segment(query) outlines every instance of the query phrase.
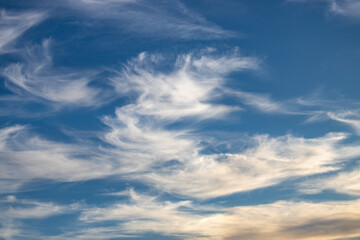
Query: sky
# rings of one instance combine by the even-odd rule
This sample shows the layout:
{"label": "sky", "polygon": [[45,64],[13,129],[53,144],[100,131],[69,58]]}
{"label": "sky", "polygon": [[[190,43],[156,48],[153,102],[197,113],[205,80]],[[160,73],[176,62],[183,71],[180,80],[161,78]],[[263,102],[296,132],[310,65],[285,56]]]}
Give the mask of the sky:
{"label": "sky", "polygon": [[73,239],[166,240],[360,240],[360,224],[360,0],[66,0],[0,0],[0,240],[68,240]]}

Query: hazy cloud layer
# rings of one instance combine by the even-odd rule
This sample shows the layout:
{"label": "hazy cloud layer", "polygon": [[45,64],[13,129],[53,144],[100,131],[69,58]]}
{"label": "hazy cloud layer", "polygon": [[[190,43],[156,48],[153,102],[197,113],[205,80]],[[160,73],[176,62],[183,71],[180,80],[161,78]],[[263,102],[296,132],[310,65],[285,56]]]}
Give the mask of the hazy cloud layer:
{"label": "hazy cloud layer", "polygon": [[151,2],[140,0],[110,0],[106,1],[90,0],[82,0],[80,1],[68,1],[68,6],[72,8],[84,12],[87,17],[105,20],[109,19],[118,21],[115,23],[127,31],[135,33],[154,37],[188,39],[219,39],[240,36],[233,32],[225,30],[215,24],[208,21],[195,12],[191,11],[180,1],[155,1]]}

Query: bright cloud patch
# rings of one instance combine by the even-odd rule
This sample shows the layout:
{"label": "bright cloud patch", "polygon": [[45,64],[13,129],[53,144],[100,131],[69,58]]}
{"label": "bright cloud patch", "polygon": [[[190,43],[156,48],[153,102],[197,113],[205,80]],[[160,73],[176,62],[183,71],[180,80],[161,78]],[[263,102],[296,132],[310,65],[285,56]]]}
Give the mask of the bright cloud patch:
{"label": "bright cloud patch", "polygon": [[342,148],[336,143],[344,137],[340,134],[331,134],[323,138],[313,139],[306,139],[289,136],[274,139],[270,139],[266,136],[259,136],[249,140],[254,141],[256,146],[238,154],[201,155],[197,154],[192,158],[179,158],[182,163],[172,168],[165,167],[159,171],[154,171],[146,175],[147,179],[159,188],[173,193],[186,195],[191,197],[204,198],[215,197],[270,186],[289,178],[311,175],[335,170],[339,167],[339,163],[344,160],[359,155],[359,150],[355,146]]}
{"label": "bright cloud patch", "polygon": [[153,55],[148,57],[146,53],[141,53],[138,58],[130,62],[119,75],[119,76],[111,79],[117,91],[121,94],[126,94],[134,92],[138,95],[137,101],[134,105],[129,105],[118,110],[118,116],[122,110],[128,115],[148,115],[163,119],[175,120],[179,118],[195,116],[199,118],[203,118],[220,117],[236,108],[218,104],[214,104],[210,102],[216,100],[216,96],[221,96],[220,90],[224,83],[226,75],[232,72],[248,70],[256,70],[259,66],[259,62],[256,58],[242,57],[235,52],[231,55],[219,56],[208,54],[204,54],[200,56],[194,56],[190,54],[177,57],[173,72],[167,73],[158,73],[153,70],[157,61],[162,61],[160,56]]}

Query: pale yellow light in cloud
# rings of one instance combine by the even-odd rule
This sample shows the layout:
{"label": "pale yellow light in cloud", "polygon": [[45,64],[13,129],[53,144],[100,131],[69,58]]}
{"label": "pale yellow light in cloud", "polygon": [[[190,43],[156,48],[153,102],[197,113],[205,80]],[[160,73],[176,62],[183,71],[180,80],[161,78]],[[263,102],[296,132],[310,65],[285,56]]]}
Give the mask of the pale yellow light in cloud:
{"label": "pale yellow light in cloud", "polygon": [[[139,195],[132,190],[128,193],[131,202],[114,204],[105,208],[92,208],[85,210],[80,218],[82,221],[92,223],[106,221],[122,221],[117,227],[118,232],[130,234],[139,234],[147,232],[153,232],[169,236],[179,236],[183,239],[198,240],[202,239],[219,240],[288,240],[292,239],[307,240],[326,240],[350,238],[360,236],[360,200],[351,201],[325,202],[318,203],[287,201],[281,201],[269,204],[249,206],[230,207],[226,208],[206,206],[198,206],[188,201],[174,202],[160,201],[154,197]],[[127,194],[121,191],[121,197]],[[100,234],[104,229],[98,229]],[[199,211],[209,212],[204,214]]]}

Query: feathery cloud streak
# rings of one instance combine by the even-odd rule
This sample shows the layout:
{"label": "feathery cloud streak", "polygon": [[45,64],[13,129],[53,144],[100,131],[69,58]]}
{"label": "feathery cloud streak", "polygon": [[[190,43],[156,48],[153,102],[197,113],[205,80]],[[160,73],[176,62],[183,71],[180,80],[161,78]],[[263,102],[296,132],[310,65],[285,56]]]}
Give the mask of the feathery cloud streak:
{"label": "feathery cloud streak", "polygon": [[[141,234],[152,232],[166,236],[177,237],[194,240],[205,239],[217,240],[224,239],[293,239],[320,240],[358,237],[360,217],[358,213],[360,206],[359,200],[315,203],[307,202],[280,201],[269,204],[250,206],[225,207],[200,205],[187,200],[179,201],[163,201],[155,196],[140,194],[131,188],[126,191],[111,194],[129,199],[119,200],[112,204],[101,207],[87,206],[83,204],[59,205],[52,203],[18,199],[11,195],[0,201],[7,206],[2,208],[5,214],[0,219],[3,226],[0,231],[4,237],[22,237],[34,233],[24,229],[22,219],[46,218],[51,216],[75,212],[80,212],[79,221],[73,228],[57,236],[48,236],[38,233],[36,234],[38,239],[51,239],[55,240],[74,239],[112,239],[118,237],[135,237]],[[17,225],[8,224],[6,220],[11,218],[17,221]],[[101,228],[95,225],[106,222],[110,223]],[[86,231],[81,229],[85,227]]]}
{"label": "feathery cloud streak", "polygon": [[360,116],[359,111],[349,110],[348,111],[336,112],[329,112],[328,114],[329,118],[333,119],[334,120],[345,124],[348,125],[353,128],[358,135],[360,135]]}
{"label": "feathery cloud streak", "polygon": [[238,36],[233,32],[225,30],[215,24],[208,21],[189,9],[180,1],[154,1],[150,2],[141,0],[110,0],[106,1],[88,0],[82,0],[80,1],[68,1],[68,6],[75,9],[85,12],[87,17],[98,19],[115,19],[120,26],[127,31],[142,35],[146,35],[154,37],[182,39],[220,39]]}
{"label": "feathery cloud streak", "polygon": [[142,53],[135,59],[127,64],[122,71],[118,73],[118,76],[111,79],[118,93],[123,94],[127,94],[134,92],[138,95],[136,103],[122,108],[117,111],[125,111],[129,115],[133,114],[151,116],[161,119],[174,120],[185,117],[209,118],[216,117],[220,117],[237,108],[212,103],[209,101],[215,101],[217,96],[221,97],[220,88],[224,84],[226,76],[232,72],[255,70],[259,69],[259,60],[256,58],[240,56],[237,52],[223,56],[219,56],[208,54],[203,54],[198,56],[191,54],[183,55],[178,57],[172,71],[165,73],[154,71],[157,61],[161,61],[161,56],[152,55],[148,56],[146,53]]}
{"label": "feathery cloud streak", "polygon": [[[319,2],[323,2],[327,3],[328,7],[328,11],[332,14],[346,17],[355,18],[359,18],[360,16],[360,2],[357,0],[319,0]],[[312,2],[309,0],[286,0],[289,2]]]}
{"label": "feathery cloud streak", "polygon": [[53,216],[67,214],[71,213],[79,209],[80,205],[76,203],[68,205],[58,205],[51,202],[42,202],[33,200],[23,199],[18,199],[13,195],[8,195],[6,198],[0,199],[0,209],[2,213],[0,217],[0,237],[4,237],[5,239],[24,238],[28,238],[29,235],[34,236],[41,238],[41,234],[34,229],[28,227],[28,225],[22,221],[30,219],[34,220],[45,219]]}
{"label": "feathery cloud streak", "polygon": [[[94,228],[93,232],[98,234],[107,240],[116,234],[124,233],[129,235],[150,232],[160,233],[166,236],[177,236],[183,239],[256,239],[306,239],[311,240],[334,239],[359,236],[359,228],[360,217],[359,212],[360,204],[358,200],[346,202],[329,202],[317,203],[282,201],[264,205],[223,208],[211,206],[201,206],[194,204],[190,201],[171,202],[169,201],[163,202],[154,197],[140,194],[131,189],[121,194],[130,198],[128,203],[119,203],[103,208],[88,208],[81,213],[80,220],[87,223],[91,223],[107,221],[115,221],[116,225],[106,228]],[[322,226],[322,230],[319,230],[318,225]]]}
{"label": "feathery cloud streak", "polygon": [[[75,181],[105,177],[116,175],[124,179],[135,181],[146,181],[159,190],[179,195],[202,199],[212,198],[274,185],[287,179],[338,170],[342,162],[360,155],[360,151],[356,146],[341,143],[347,136],[343,133],[330,133],[322,137],[308,139],[289,135],[281,137],[270,137],[266,135],[253,136],[246,139],[249,144],[248,149],[214,154],[204,154],[200,145],[201,141],[207,141],[207,137],[195,133],[191,126],[169,129],[168,124],[175,124],[184,119],[191,119],[192,122],[215,118],[220,119],[239,108],[216,103],[215,95],[220,99],[228,92],[222,92],[222,87],[228,74],[234,71],[255,70],[259,67],[257,58],[242,57],[235,52],[228,55],[203,54],[199,56],[190,54],[178,57],[174,68],[166,72],[155,71],[155,65],[162,61],[158,55],[147,56],[144,52],[128,63],[111,81],[119,94],[131,97],[134,101],[117,108],[115,117],[105,116],[101,119],[110,129],[104,132],[100,139],[112,147],[94,148],[53,143],[39,138],[23,137],[21,141],[28,143],[20,148],[15,144],[9,145],[9,140],[13,141],[12,134],[21,132],[22,128],[17,126],[3,130],[4,162],[4,191],[14,190],[31,179],[46,178],[58,181]],[[33,157],[31,162],[25,158],[30,152]]]}
{"label": "feathery cloud streak", "polygon": [[[321,83],[335,87],[336,94],[351,95],[358,85],[353,79],[359,71],[354,67],[357,59],[354,42],[360,35],[353,32],[355,24],[329,26],[323,21],[317,21],[325,7],[330,15],[357,19],[358,2],[351,0],[319,0],[320,11],[299,10],[293,13],[273,1],[211,1],[153,0],[0,1],[3,11],[0,17],[0,120],[0,238],[57,240],[74,239],[209,239],[213,240],[268,239],[334,240],[360,237],[359,195],[359,103],[354,99],[328,99],[332,89],[325,89],[321,98],[318,91],[308,97],[297,95],[318,88]],[[264,64],[262,59],[268,59],[269,81],[258,81],[255,76],[263,76]],[[249,38],[240,38],[238,31],[247,31]],[[330,22],[346,19],[335,16]],[[240,44],[241,51],[229,48]]]}
{"label": "feathery cloud streak", "polygon": [[300,184],[300,191],[305,193],[312,194],[319,193],[325,190],[333,190],[337,192],[342,194],[346,194],[356,196],[360,196],[360,173],[359,166],[356,165],[353,171],[342,171],[335,175],[319,178],[307,181]]}
{"label": "feathery cloud streak", "polygon": [[[323,137],[308,139],[296,137],[290,135],[276,138],[271,138],[265,135],[250,138],[247,140],[255,145],[243,152],[227,153],[211,155],[200,154],[201,150],[199,143],[207,139],[192,133],[191,129],[186,128],[182,130],[170,130],[166,128],[167,124],[175,123],[182,118],[200,119],[219,118],[237,109],[233,107],[224,106],[214,103],[215,97],[223,97],[229,90],[221,91],[227,74],[234,71],[258,69],[257,59],[241,57],[235,54],[225,56],[203,55],[199,57],[190,55],[186,55],[177,59],[175,70],[165,74],[153,71],[153,62],[161,61],[161,56],[148,56],[143,52],[138,58],[130,62],[118,76],[111,80],[120,94],[132,94],[136,100],[130,104],[117,108],[115,118],[107,116],[103,120],[112,130],[104,136],[104,140],[116,147],[120,155],[124,157],[127,166],[134,170],[134,174],[129,177],[139,180],[145,179],[157,188],[167,192],[198,198],[209,198],[226,195],[242,191],[247,191],[276,184],[288,178],[317,174],[337,170],[339,162],[358,156],[360,152],[356,146],[342,146],[341,141],[347,137],[342,133],[330,133]],[[278,104],[272,104],[269,100],[262,103],[262,110],[268,112],[270,104],[272,112],[288,112]],[[232,95],[245,95],[245,101],[255,100],[259,106],[258,96],[242,92],[230,91]],[[134,166],[133,158],[142,163],[141,168]]]}
{"label": "feathery cloud streak", "polygon": [[335,14],[358,18],[360,17],[360,2],[356,0],[334,0],[330,1],[331,5],[331,9],[330,7],[331,12],[335,13]]}
{"label": "feathery cloud streak", "polygon": [[34,26],[42,21],[46,18],[46,14],[42,12],[31,11],[27,12],[9,12],[0,9],[0,54],[8,52],[12,50],[12,46],[17,38],[19,38],[25,31]]}
{"label": "feathery cloud streak", "polygon": [[1,171],[0,192],[17,192],[23,185],[32,180],[37,179],[48,179],[61,182],[78,181],[98,178],[110,175],[112,170],[110,162],[106,164],[106,159],[98,158],[99,152],[91,151],[89,146],[63,144],[45,140],[35,135],[28,132],[25,126],[18,125],[0,129],[0,155],[2,160],[0,163]]}
{"label": "feathery cloud streak", "polygon": [[8,66],[2,70],[2,74],[6,79],[6,85],[8,89],[20,96],[22,96],[31,101],[42,101],[48,104],[52,103],[64,106],[68,105],[75,106],[95,106],[102,103],[99,99],[102,99],[106,101],[106,97],[100,95],[100,89],[96,89],[89,86],[91,80],[91,76],[95,73],[87,72],[71,72],[65,69],[54,69],[52,65],[52,58],[50,54],[51,39],[47,39],[42,42],[41,46],[34,46],[26,49],[23,58],[25,63],[15,63]]}

